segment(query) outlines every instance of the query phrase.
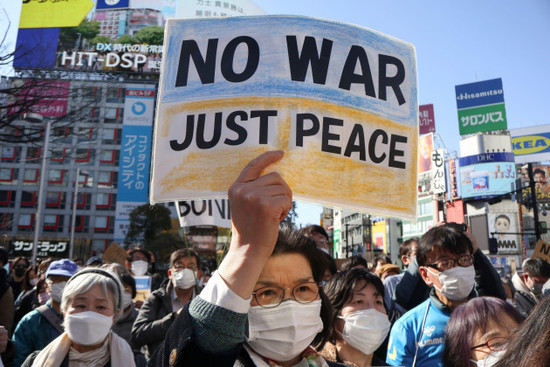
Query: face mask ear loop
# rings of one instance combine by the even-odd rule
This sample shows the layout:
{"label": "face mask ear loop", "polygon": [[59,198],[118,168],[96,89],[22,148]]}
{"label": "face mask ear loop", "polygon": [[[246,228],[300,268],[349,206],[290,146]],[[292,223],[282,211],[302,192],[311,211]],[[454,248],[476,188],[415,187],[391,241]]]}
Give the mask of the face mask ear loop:
{"label": "face mask ear loop", "polygon": [[[429,267],[426,267],[427,271],[428,272],[435,276],[439,278],[439,274],[436,274],[429,269]],[[433,286],[437,291],[442,292],[442,290],[438,288],[434,283]]]}

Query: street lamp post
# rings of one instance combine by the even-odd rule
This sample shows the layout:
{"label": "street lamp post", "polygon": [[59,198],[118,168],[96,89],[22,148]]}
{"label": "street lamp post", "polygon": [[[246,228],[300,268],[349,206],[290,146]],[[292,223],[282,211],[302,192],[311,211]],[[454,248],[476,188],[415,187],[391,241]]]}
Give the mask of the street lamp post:
{"label": "street lamp post", "polygon": [[76,215],[77,204],[78,194],[78,187],[79,183],[78,181],[81,173],[88,176],[89,172],[87,171],[81,171],[80,167],[77,168],[75,183],[72,211],[71,230],[70,236],[69,259],[73,259],[74,249],[74,237],[75,233]]}
{"label": "street lamp post", "polygon": [[[44,197],[43,197],[46,175],[46,167],[47,155],[49,147],[49,143],[51,124],[51,120],[47,119],[46,122],[44,142],[44,147],[42,157],[40,178],[37,209],[34,224],[35,224],[32,254],[31,262],[34,266],[36,264],[38,241],[39,236]],[[44,123],[44,116],[36,113],[27,113],[22,116],[27,121],[37,123]]]}

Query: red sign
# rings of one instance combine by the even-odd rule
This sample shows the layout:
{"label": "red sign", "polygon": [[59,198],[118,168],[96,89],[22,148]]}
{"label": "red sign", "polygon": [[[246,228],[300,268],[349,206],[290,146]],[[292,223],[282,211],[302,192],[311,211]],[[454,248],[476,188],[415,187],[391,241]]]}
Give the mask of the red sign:
{"label": "red sign", "polygon": [[434,108],[432,103],[427,105],[419,105],[419,134],[421,135],[430,133],[435,131],[435,125]]}
{"label": "red sign", "polygon": [[28,112],[38,113],[44,116],[53,117],[61,117],[67,114],[68,101],[70,86],[70,82],[62,81],[26,81],[25,84],[18,93],[13,105],[8,112],[10,114],[20,114]]}

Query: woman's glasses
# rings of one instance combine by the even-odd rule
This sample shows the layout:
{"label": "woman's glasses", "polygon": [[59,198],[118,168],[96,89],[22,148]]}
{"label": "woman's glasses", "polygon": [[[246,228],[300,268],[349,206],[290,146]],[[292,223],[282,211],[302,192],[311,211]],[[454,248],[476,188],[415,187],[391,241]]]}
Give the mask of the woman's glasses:
{"label": "woman's glasses", "polygon": [[486,347],[491,351],[497,351],[501,349],[507,343],[508,339],[509,338],[501,337],[495,337],[488,340],[484,343],[471,347],[471,351],[472,350],[482,347]]}
{"label": "woman's glasses", "polygon": [[319,293],[319,284],[315,282],[306,282],[295,285],[294,287],[285,289],[277,286],[269,286],[260,288],[252,292],[259,306],[266,308],[272,308],[278,306],[285,298],[285,294],[287,290],[290,290],[290,295],[297,303],[309,303],[315,300]]}

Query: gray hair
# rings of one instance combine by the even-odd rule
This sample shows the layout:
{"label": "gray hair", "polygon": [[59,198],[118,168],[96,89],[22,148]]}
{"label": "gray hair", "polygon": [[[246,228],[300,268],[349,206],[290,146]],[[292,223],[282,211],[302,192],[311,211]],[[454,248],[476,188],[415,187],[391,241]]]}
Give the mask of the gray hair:
{"label": "gray hair", "polygon": [[87,292],[95,286],[100,286],[106,296],[111,293],[113,298],[115,316],[122,306],[121,297],[122,297],[121,293],[123,288],[118,276],[107,270],[96,268],[84,268],[71,277],[64,288],[60,307],[62,312],[65,313],[69,303],[73,301],[76,297]]}
{"label": "gray hair", "polygon": [[120,276],[122,274],[127,272],[126,268],[120,264],[118,263],[111,263],[109,264],[103,264],[100,268],[111,272],[116,274]]}

